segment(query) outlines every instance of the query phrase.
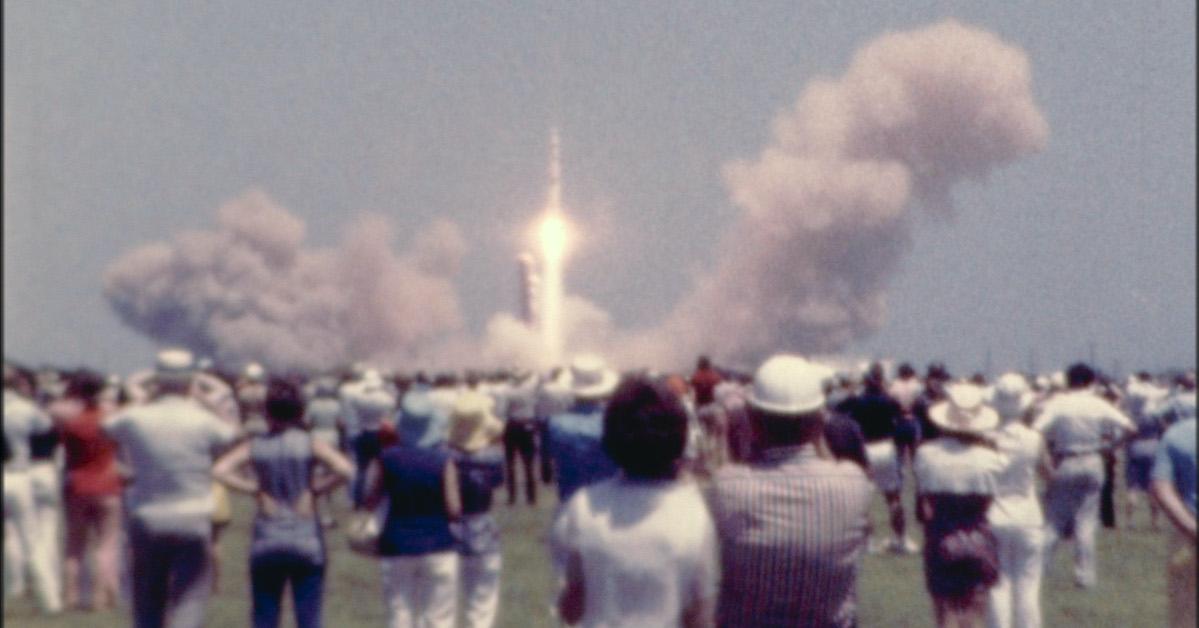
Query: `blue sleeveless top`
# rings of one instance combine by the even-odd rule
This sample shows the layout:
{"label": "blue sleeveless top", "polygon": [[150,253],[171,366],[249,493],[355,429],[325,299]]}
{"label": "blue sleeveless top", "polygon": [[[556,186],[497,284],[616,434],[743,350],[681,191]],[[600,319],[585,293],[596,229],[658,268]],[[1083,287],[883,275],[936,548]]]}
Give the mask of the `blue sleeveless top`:
{"label": "blue sleeveless top", "polygon": [[401,444],[385,450],[380,457],[384,495],[388,498],[389,505],[378,543],[380,556],[412,556],[451,550],[454,544],[445,507],[445,496],[443,486],[443,472],[450,455],[441,449],[428,449],[405,446]]}
{"label": "blue sleeveless top", "polygon": [[303,558],[316,565],[323,564],[325,556],[323,536],[315,513],[306,515],[296,512],[292,507],[301,494],[310,489],[311,476],[315,461],[313,456],[311,435],[301,429],[288,429],[254,438],[251,442],[251,462],[258,479],[260,490],[278,503],[279,511],[272,517],[260,511],[256,514],[250,551],[251,560],[270,555],[275,556],[283,555]]}

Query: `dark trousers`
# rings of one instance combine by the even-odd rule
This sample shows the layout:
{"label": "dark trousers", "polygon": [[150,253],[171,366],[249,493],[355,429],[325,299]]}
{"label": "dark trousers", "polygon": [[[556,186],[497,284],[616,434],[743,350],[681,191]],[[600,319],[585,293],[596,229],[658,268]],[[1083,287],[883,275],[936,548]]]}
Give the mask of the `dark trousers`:
{"label": "dark trousers", "polygon": [[548,417],[537,420],[540,451],[539,459],[540,463],[541,479],[544,484],[551,484],[554,480],[554,473],[552,461],[548,445],[549,441],[548,430]]}
{"label": "dark trousers", "polygon": [[1104,479],[1101,491],[1101,505],[1100,509],[1101,521],[1105,528],[1116,529],[1116,511],[1114,503],[1114,481],[1116,458],[1114,451],[1105,451],[1103,455],[1104,465]]}
{"label": "dark trousers", "polygon": [[506,467],[506,480],[509,504],[515,503],[517,490],[516,473],[516,458],[520,458],[524,471],[526,499],[528,504],[535,504],[537,491],[534,459],[537,453],[537,442],[538,428],[534,421],[508,420],[503,436]]}
{"label": "dark trousers", "polygon": [[356,466],[355,475],[351,489],[354,508],[361,507],[365,497],[365,484],[366,474],[370,463],[378,457],[381,450],[381,446],[378,431],[365,431],[355,437],[353,443]]}
{"label": "dark trousers", "polygon": [[206,606],[211,593],[211,560],[209,550],[210,536],[161,534],[151,533],[138,521],[132,520],[128,527],[131,556],[133,619],[134,628],[159,628],[169,625],[173,628],[200,627],[204,625]]}
{"label": "dark trousers", "polygon": [[252,596],[252,625],[256,628],[276,628],[280,625],[282,596],[285,587],[290,581],[296,627],[301,628],[319,628],[321,624],[324,572],[324,565],[315,565],[302,558],[283,555],[256,558],[250,562],[250,573]]}

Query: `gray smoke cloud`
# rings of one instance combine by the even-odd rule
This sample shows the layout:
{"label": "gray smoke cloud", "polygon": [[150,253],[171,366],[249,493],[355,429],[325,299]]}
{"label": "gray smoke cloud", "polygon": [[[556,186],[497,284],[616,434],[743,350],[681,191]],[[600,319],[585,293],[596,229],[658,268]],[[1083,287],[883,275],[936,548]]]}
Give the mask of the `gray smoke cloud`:
{"label": "gray smoke cloud", "polygon": [[833,353],[877,330],[886,320],[886,290],[910,247],[913,205],[925,208],[931,216],[946,217],[952,212],[951,188],[962,179],[982,179],[995,168],[1045,147],[1049,127],[1034,102],[1028,61],[1021,50],[980,29],[947,20],[919,30],[883,35],[859,49],[843,77],[815,79],[802,91],[794,107],[781,113],[774,122],[772,141],[756,159],[727,163],[723,173],[732,201],[742,211],[725,235],[714,268],[696,282],[694,291],[677,306],[667,324],[643,337],[645,358],[679,365],[703,350],[730,360],[755,361],[776,350]]}
{"label": "gray smoke cloud", "polygon": [[418,358],[463,326],[453,280],[467,247],[455,224],[441,220],[415,236],[407,254],[393,252],[394,233],[385,218],[366,214],[351,225],[337,248],[304,247],[305,224],[260,191],[251,191],[219,208],[214,229],[183,232],[170,241],[144,245],[118,258],[104,273],[104,294],[124,323],[159,342],[181,345],[235,367],[249,360],[262,361],[272,368],[323,368],[356,360],[368,360],[385,365]]}

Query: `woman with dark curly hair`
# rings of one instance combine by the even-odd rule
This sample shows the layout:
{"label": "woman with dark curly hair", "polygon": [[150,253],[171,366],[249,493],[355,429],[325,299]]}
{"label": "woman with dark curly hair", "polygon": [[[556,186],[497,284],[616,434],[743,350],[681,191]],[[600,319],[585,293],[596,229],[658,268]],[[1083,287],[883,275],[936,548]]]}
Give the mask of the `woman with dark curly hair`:
{"label": "woman with dark curly hair", "polygon": [[621,470],[618,476],[580,489],[565,503],[555,521],[551,536],[552,556],[562,584],[558,601],[558,612],[567,624],[602,625],[713,626],[718,577],[716,530],[695,482],[676,479],[687,436],[688,414],[676,395],[661,383],[635,377],[619,385],[604,413],[602,448]]}

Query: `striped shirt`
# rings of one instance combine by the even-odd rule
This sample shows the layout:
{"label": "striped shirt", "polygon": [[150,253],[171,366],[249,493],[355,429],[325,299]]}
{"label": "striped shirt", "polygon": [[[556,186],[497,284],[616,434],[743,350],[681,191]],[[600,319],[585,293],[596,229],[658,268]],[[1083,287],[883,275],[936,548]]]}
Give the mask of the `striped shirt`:
{"label": "striped shirt", "polygon": [[859,467],[849,462],[829,460],[819,456],[812,445],[767,449],[753,465],[724,467],[715,477],[709,491],[709,501],[721,546],[722,584],[718,609],[720,626],[854,626],[856,615],[856,583],[859,563],[868,539],[868,512],[874,486]]}

